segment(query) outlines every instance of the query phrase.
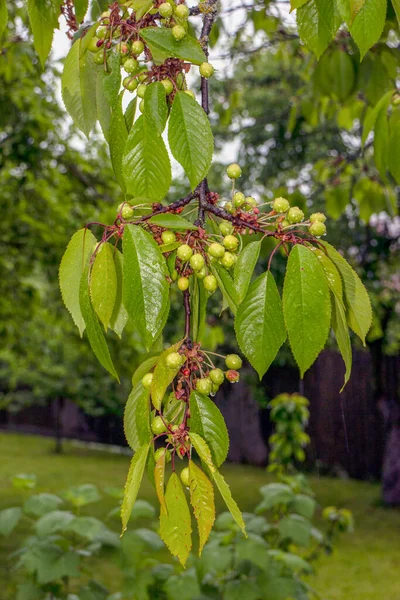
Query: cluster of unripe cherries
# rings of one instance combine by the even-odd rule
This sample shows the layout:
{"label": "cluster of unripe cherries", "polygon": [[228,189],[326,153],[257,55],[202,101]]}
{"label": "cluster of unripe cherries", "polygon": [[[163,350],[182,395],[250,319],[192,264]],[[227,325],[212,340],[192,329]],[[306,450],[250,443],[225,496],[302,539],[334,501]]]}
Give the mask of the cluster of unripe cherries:
{"label": "cluster of unripe cherries", "polygon": [[[121,26],[114,26],[110,21],[111,10],[102,13],[100,24],[95,35],[88,44],[88,50],[94,53],[94,62],[100,65],[106,63],[108,52],[115,51],[121,55],[121,63],[126,75],[123,80],[123,87],[130,92],[136,91],[137,97],[141,100],[138,107],[143,113],[144,107],[144,97],[147,85],[153,81],[159,81],[164,87],[167,97],[178,90],[182,90],[189,95],[194,98],[194,92],[187,89],[186,80],[183,69],[173,69],[171,76],[155,75],[150,72],[148,64],[151,56],[139,32],[125,34]],[[174,5],[173,3],[165,2],[148,12],[156,17],[160,18],[163,25],[171,28],[172,35],[176,41],[181,42],[187,34],[187,20],[189,16],[189,8],[184,4]],[[199,70],[202,77],[209,78],[214,74],[214,68],[210,63],[205,62],[200,65]],[[127,12],[126,8],[122,11]]]}

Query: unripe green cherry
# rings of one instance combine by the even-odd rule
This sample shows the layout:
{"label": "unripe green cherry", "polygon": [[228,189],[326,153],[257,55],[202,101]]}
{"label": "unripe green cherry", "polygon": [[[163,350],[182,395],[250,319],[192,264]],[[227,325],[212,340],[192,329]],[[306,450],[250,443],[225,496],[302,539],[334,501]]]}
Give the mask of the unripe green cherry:
{"label": "unripe green cherry", "polygon": [[187,91],[186,89],[184,93],[189,96],[193,99],[195,99],[196,98],[194,93],[193,91],[188,89]]}
{"label": "unripe green cherry", "polygon": [[207,251],[210,256],[217,258],[221,258],[224,256],[225,252],[225,248],[220,243],[214,242],[209,247]]}
{"label": "unripe green cherry", "polygon": [[219,229],[222,235],[225,236],[229,235],[233,230],[233,228],[232,224],[226,221],[221,221],[223,222],[219,223]]}
{"label": "unripe green cherry", "polygon": [[236,370],[241,368],[242,364],[242,359],[236,354],[228,354],[225,360],[225,363],[228,369],[233,370],[231,369]]}
{"label": "unripe green cherry", "polygon": [[132,207],[128,204],[124,204],[121,211],[121,215],[124,220],[129,220],[133,217],[134,211]]}
{"label": "unripe green cherry", "polygon": [[174,369],[178,369],[182,364],[183,360],[183,356],[181,355],[177,352],[173,352],[167,356],[166,359],[166,364],[168,368]]}
{"label": "unripe green cherry", "polygon": [[142,113],[144,112],[144,108],[145,102],[143,98],[139,104],[139,109]]}
{"label": "unripe green cherry", "polygon": [[176,6],[175,11],[175,16],[180,19],[185,20],[187,20],[189,16],[189,10],[187,6],[183,4],[179,4],[181,5]]}
{"label": "unripe green cherry", "polygon": [[221,264],[224,268],[229,269],[234,265],[236,261],[236,258],[233,254],[229,252],[225,252],[224,256],[221,259]]}
{"label": "unripe green cherry", "polygon": [[176,236],[174,232],[169,230],[165,230],[161,235],[162,240],[164,244],[170,244],[176,241]]}
{"label": "unripe green cherry", "polygon": [[181,71],[176,77],[176,82],[178,89],[183,89],[183,88],[185,81],[185,77],[183,73]]}
{"label": "unripe green cherry", "polygon": [[100,41],[98,37],[93,37],[90,41],[87,47],[90,52],[94,52],[94,53],[98,52],[99,48],[97,45],[97,42]]}
{"label": "unripe green cherry", "polygon": [[144,97],[147,87],[145,84],[140,84],[137,89],[137,96],[140,98],[144,98]]}
{"label": "unripe green cherry", "polygon": [[287,215],[287,219],[291,224],[295,224],[301,222],[304,218],[304,214],[302,210],[298,207],[296,206],[291,208],[290,208]]}
{"label": "unripe green cherry", "polygon": [[152,419],[151,424],[151,428],[152,432],[156,435],[159,435],[167,431],[167,429],[161,417],[157,416]]}
{"label": "unripe green cherry", "polygon": [[200,73],[201,76],[207,78],[211,77],[214,73],[214,68],[210,63],[206,62],[205,62],[200,65],[199,69]]}
{"label": "unripe green cherry", "polygon": [[238,164],[234,163],[230,165],[229,165],[227,169],[227,174],[230,179],[236,179],[240,177],[242,173],[242,169],[241,168]]}
{"label": "unripe green cherry", "polygon": [[189,487],[190,485],[190,478],[189,469],[190,468],[186,467],[181,471],[180,476],[180,478],[182,483],[185,487]]}
{"label": "unripe green cherry", "polygon": [[196,253],[197,254],[193,254],[189,261],[190,263],[191,268],[195,271],[199,271],[203,268],[205,264],[205,260],[202,254]]}
{"label": "unripe green cherry", "polygon": [[233,235],[229,235],[224,237],[223,242],[224,247],[228,249],[233,251],[237,250],[239,243],[239,239]]}
{"label": "unripe green cherry", "polygon": [[133,42],[131,47],[132,53],[136,55],[140,55],[144,50],[144,45],[142,41],[141,40],[137,40]]}
{"label": "unripe green cherry", "polygon": [[192,257],[193,253],[193,251],[191,247],[187,244],[182,244],[177,250],[177,257],[181,260],[185,262],[187,262]]}
{"label": "unripe green cherry", "polygon": [[204,279],[206,277],[207,273],[207,271],[205,267],[203,267],[203,268],[196,272],[196,276],[200,279]]}
{"label": "unripe green cherry", "polygon": [[196,390],[201,393],[207,395],[211,393],[212,387],[212,382],[210,378],[208,377],[204,377],[206,378],[199,379],[197,380],[196,385]]}
{"label": "unripe green cherry", "polygon": [[243,193],[241,192],[236,192],[233,196],[233,205],[237,208],[241,207],[244,203],[246,199]]}
{"label": "unripe green cherry", "polygon": [[321,212],[317,212],[310,215],[309,219],[311,223],[320,222],[324,223],[326,220],[326,216],[325,214]]}
{"label": "unripe green cherry", "polygon": [[153,374],[151,373],[147,373],[142,379],[142,384],[145,389],[149,389],[151,386],[151,385],[153,378]]}
{"label": "unripe green cherry", "polygon": [[184,292],[185,291],[189,288],[189,279],[186,277],[180,277],[178,280],[177,284],[180,291]]}
{"label": "unripe green cherry", "polygon": [[141,73],[138,77],[138,81],[141,83],[146,82],[148,78],[147,72],[145,69],[145,71]]}
{"label": "unripe green cherry", "polygon": [[319,237],[325,235],[326,231],[326,227],[324,223],[320,221],[315,221],[317,222],[312,223],[309,228],[309,232],[314,236]]}
{"label": "unripe green cherry", "polygon": [[136,78],[133,78],[129,76],[123,79],[123,86],[129,91],[133,92],[137,87],[138,86],[138,82]]}
{"label": "unripe green cherry", "polygon": [[96,33],[97,38],[102,39],[104,39],[106,36],[108,32],[108,28],[106,26],[102,25],[97,28]]}
{"label": "unripe green cherry", "polygon": [[94,53],[93,59],[94,63],[98,65],[102,65],[104,62],[104,54],[103,50],[100,50],[100,51],[95,54]]}
{"label": "unripe green cherry", "polygon": [[215,292],[218,286],[217,280],[216,279],[214,275],[207,275],[203,280],[203,282],[205,289],[211,293]]}
{"label": "unripe green cherry", "polygon": [[169,450],[165,448],[158,448],[154,454],[154,459],[156,463],[162,458],[165,456],[165,461],[166,463],[170,462],[171,458],[171,454]]}
{"label": "unripe green cherry", "polygon": [[177,281],[178,277],[178,271],[175,269],[174,269],[171,274],[171,278],[173,282]]}
{"label": "unripe green cherry", "polygon": [[220,387],[220,385],[213,383],[212,382],[212,386],[211,395],[215,395],[218,391]]}
{"label": "unripe green cherry", "polygon": [[281,222],[281,227],[284,228],[288,227],[289,226],[290,226],[289,220],[285,219]]}
{"label": "unripe green cherry", "polygon": [[172,81],[168,78],[161,80],[161,83],[164,87],[166,94],[167,95],[171,94],[173,91],[174,87]]}
{"label": "unripe green cherry", "polygon": [[224,375],[223,371],[219,368],[215,368],[210,371],[209,376],[209,377],[213,383],[217,385],[221,385],[224,381]]}
{"label": "unripe green cherry", "polygon": [[282,197],[279,197],[274,200],[272,207],[275,212],[279,213],[283,213],[288,211],[290,207],[290,204],[288,200]]}
{"label": "unripe green cherry", "polygon": [[257,201],[254,197],[250,196],[249,196],[245,198],[245,203],[247,206],[248,207],[253,207],[257,206]]}
{"label": "unripe green cherry", "polygon": [[239,373],[235,370],[231,370],[231,369],[226,372],[226,378],[232,383],[239,381],[240,377]]}
{"label": "unripe green cherry", "polygon": [[226,202],[224,206],[224,209],[229,213],[233,214],[235,211],[234,207],[233,206],[232,202]]}
{"label": "unripe green cherry", "polygon": [[133,58],[129,58],[129,59],[125,61],[123,67],[126,72],[131,74],[137,72],[139,66],[138,61]]}
{"label": "unripe green cherry", "polygon": [[119,43],[121,44],[117,44],[115,48],[116,52],[121,54],[122,55],[123,65],[129,57],[127,56],[129,52],[129,48],[127,44],[125,43]]}
{"label": "unripe green cherry", "polygon": [[173,7],[167,2],[165,2],[161,4],[158,9],[159,12],[162,17],[167,18],[171,17],[173,13]]}
{"label": "unripe green cherry", "polygon": [[171,31],[173,36],[176,41],[179,41],[183,40],[186,36],[186,30],[183,26],[179,25],[175,25],[172,29]]}

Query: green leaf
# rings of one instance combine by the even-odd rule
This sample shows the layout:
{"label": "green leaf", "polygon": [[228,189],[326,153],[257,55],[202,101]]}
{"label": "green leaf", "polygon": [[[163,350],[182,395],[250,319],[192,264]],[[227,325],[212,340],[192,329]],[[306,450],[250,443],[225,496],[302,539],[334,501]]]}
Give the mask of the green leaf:
{"label": "green leaf", "polygon": [[368,111],[365,118],[363,123],[362,140],[363,147],[365,143],[369,134],[373,129],[377,120],[378,116],[383,112],[386,116],[389,105],[390,105],[393,94],[393,90],[390,90],[382,96],[375,106]]}
{"label": "green leaf", "polygon": [[337,6],[340,13],[347,25],[351,25],[355,17],[361,9],[365,2],[365,0],[336,0]]}
{"label": "green leaf", "polygon": [[280,296],[273,275],[268,271],[257,278],[251,285],[245,298],[238,308],[235,320],[235,330],[239,346],[246,357],[258,373],[260,380],[275,358],[280,348],[286,339],[286,332]]}
{"label": "green leaf", "polygon": [[152,435],[150,428],[150,394],[148,389],[145,389],[140,382],[132,390],[125,405],[124,416],[124,431],[127,442],[133,451],[137,451],[139,447],[151,441]]}
{"label": "green leaf", "polygon": [[36,534],[40,537],[46,537],[54,534],[67,528],[69,524],[74,518],[73,512],[65,511],[55,510],[47,513],[38,519],[35,524],[35,528]]}
{"label": "green leaf", "polygon": [[126,531],[128,522],[138,494],[145,468],[148,454],[151,444],[145,444],[136,451],[132,459],[125,487],[124,496],[121,508],[122,530],[122,534]]}
{"label": "green leaf", "polygon": [[290,12],[299,8],[308,2],[310,1],[308,0],[290,0]]}
{"label": "green leaf", "polygon": [[29,574],[36,574],[35,582],[41,586],[67,578],[80,578],[79,566],[80,556],[73,550],[67,551],[53,544],[42,544],[44,545],[32,544],[21,557],[21,564]]}
{"label": "green leaf", "polygon": [[296,495],[292,503],[290,508],[291,510],[307,519],[312,519],[314,515],[316,507],[316,501],[309,496],[302,494],[296,494]]}
{"label": "green leaf", "polygon": [[110,321],[109,326],[120,338],[128,320],[128,316],[122,301],[123,279],[123,254],[115,247],[113,254],[115,266],[116,280],[116,297],[113,312]]}
{"label": "green leaf", "polygon": [[154,0],[131,0],[129,4],[135,10],[136,14],[136,20],[140,19],[152,8],[154,4]]}
{"label": "green leaf", "polygon": [[226,269],[217,263],[211,263],[210,266],[212,272],[216,278],[220,289],[222,293],[224,300],[234,315],[236,314],[237,307],[238,303],[238,297],[232,277]]}
{"label": "green leaf", "polygon": [[191,316],[191,330],[192,340],[196,342],[201,342],[204,332],[207,316],[206,311],[208,299],[208,295],[201,280],[194,276],[191,280],[190,294]]}
{"label": "green leaf", "polygon": [[251,280],[255,268],[259,257],[261,246],[261,241],[256,241],[248,244],[239,255],[234,270],[234,284],[237,294],[237,301],[239,305],[246,296]]}
{"label": "green leaf", "polygon": [[214,148],[214,142],[210,124],[207,115],[197,101],[184,92],[178,92],[175,96],[171,111],[168,130],[168,138],[171,151],[174,157],[182,166],[189,179],[192,190],[205,178],[209,170],[212,160]]}
{"label": "green leaf", "polygon": [[61,498],[53,494],[47,493],[42,493],[31,496],[25,503],[23,508],[25,513],[31,514],[37,517],[42,516],[49,512],[56,510],[64,502]]}
{"label": "green leaf", "polygon": [[210,474],[211,475],[226,505],[233,517],[235,521],[245,536],[247,537],[245,528],[245,524],[243,520],[242,514],[238,506],[232,496],[229,486],[221,474],[216,470]]}
{"label": "green leaf", "polygon": [[370,300],[367,291],[356,273],[343,257],[338,253],[336,249],[326,242],[323,242],[328,255],[339,271],[341,275],[343,283],[347,321],[350,327],[358,336],[365,346],[365,338],[371,326],[372,320],[372,310]]}
{"label": "green leaf", "polygon": [[78,328],[82,337],[85,327],[85,323],[82,314],[79,299],[79,294],[80,286],[83,270],[87,265],[97,242],[90,230],[86,229],[81,229],[74,234],[69,243],[61,261],[59,272],[59,284],[63,301],[66,307],[70,313],[74,322]]}
{"label": "green leaf", "polygon": [[167,508],[165,500],[164,486],[165,476],[165,451],[159,459],[156,464],[154,470],[154,479],[156,492],[161,506],[161,510],[167,512]]}
{"label": "green leaf", "polygon": [[173,230],[198,230],[197,226],[181,216],[169,213],[165,213],[156,215],[149,220],[150,223],[155,225]]}
{"label": "green leaf", "polygon": [[362,60],[366,53],[374,44],[378,42],[383,31],[386,18],[387,0],[366,0],[358,12],[349,28],[352,37],[356,43],[360,51],[360,59]]}
{"label": "green leaf", "polygon": [[399,25],[400,25],[400,0],[390,0],[392,1],[392,5],[394,9]]}
{"label": "green leaf", "polygon": [[153,373],[153,378],[151,386],[151,397],[154,407],[158,410],[160,410],[162,401],[167,389],[179,371],[182,366],[178,366],[175,370],[167,366],[166,359],[170,354],[179,350],[184,340],[181,340],[163,352],[158,358],[155,369]]}
{"label": "green leaf", "polygon": [[132,377],[132,386],[134,387],[141,382],[143,376],[147,374],[156,364],[158,360],[158,354],[147,359],[137,368]]}
{"label": "green leaf", "polygon": [[299,515],[295,514],[289,514],[279,521],[278,528],[279,533],[282,538],[291,540],[295,545],[306,547],[309,545],[311,534],[311,528],[312,526],[310,521]]}
{"label": "green leaf", "polygon": [[104,368],[119,381],[119,378],[112,361],[103,333],[90,299],[88,276],[88,266],[86,268],[82,275],[80,287],[80,306],[85,324],[89,342],[95,355]]}
{"label": "green leaf", "polygon": [[227,456],[229,447],[229,436],[224,419],[219,409],[209,397],[194,390],[191,393],[189,402],[190,410],[190,430],[203,438],[206,442],[210,449],[213,463],[218,467],[224,462]]}
{"label": "green leaf", "polygon": [[168,482],[165,496],[166,510],[161,509],[160,518],[160,536],[169,549],[172,555],[177,556],[182,565],[185,566],[188,557],[192,546],[191,533],[192,533],[190,512],[182,485],[177,474],[173,472]]}
{"label": "green leaf", "polygon": [[151,51],[156,62],[164,62],[165,58],[177,58],[198,65],[207,60],[205,55],[198,41],[189,35],[179,42],[175,40],[170,29],[168,28],[148,27],[141,30],[140,35],[145,40]]}
{"label": "green leaf", "polygon": [[258,514],[276,507],[282,505],[286,506],[294,500],[295,496],[289,485],[277,482],[264,485],[260,490],[261,495],[262,493],[263,498],[259,505],[255,509],[256,514]]}
{"label": "green leaf", "polygon": [[331,317],[331,305],[327,280],[323,269],[318,259],[313,252],[307,247],[297,244],[290,253],[285,276],[283,295],[283,309],[286,326],[292,351],[303,377],[304,373],[313,363],[324,346],[329,333]]}
{"label": "green leaf", "polygon": [[341,354],[346,367],[344,379],[344,383],[340,391],[342,391],[350,377],[352,366],[352,350],[346,317],[345,308],[342,301],[337,298],[336,295],[332,295],[332,328]]}
{"label": "green leaf", "polygon": [[389,161],[389,169],[397,184],[400,184],[400,122],[397,122],[390,134],[388,155]]}
{"label": "green leaf", "polygon": [[167,281],[168,271],[165,261],[153,237],[139,226],[125,225],[123,240],[124,268],[123,299],[124,305],[131,320],[141,337],[148,350],[161,333],[168,317],[169,309],[169,285]]}
{"label": "green leaf", "polygon": [[28,0],[27,4],[28,14],[34,40],[34,46],[43,67],[50,52],[53,40],[54,31],[58,26],[58,20],[60,16],[60,0]]}
{"label": "green leaf", "polygon": [[[121,85],[121,54],[113,51],[107,61],[107,71],[102,68],[104,75],[102,79],[102,83],[104,96],[111,109],[114,109],[118,102],[120,94],[119,93]],[[120,101],[122,105],[122,99]]]}
{"label": "green leaf", "polygon": [[297,10],[297,22],[299,34],[301,39],[319,59],[334,37],[341,23],[341,17],[336,7],[334,0],[311,0]]}
{"label": "green leaf", "polygon": [[109,75],[102,68],[97,71],[96,90],[96,102],[97,118],[99,122],[104,136],[107,142],[109,142],[109,134],[111,119],[111,109],[109,104],[105,96],[104,91],[104,79]]}
{"label": "green leaf", "polygon": [[105,528],[104,524],[99,519],[92,517],[86,516],[80,517],[79,516],[71,520],[66,528],[66,531],[70,531],[81,537],[91,541],[94,541],[96,538]]}
{"label": "green leaf", "polygon": [[0,511],[0,535],[5,536],[9,536],[18,524],[22,516],[22,511],[20,507],[12,507]]}
{"label": "green leaf", "polygon": [[146,120],[142,115],[134,124],[129,134],[126,144],[122,167],[127,192],[136,197],[146,197],[158,201],[162,201],[168,191],[171,184],[171,167],[168,153],[162,138],[157,135],[153,128],[148,125]]}
{"label": "green leaf", "polygon": [[161,135],[164,131],[168,116],[168,108],[166,98],[166,92],[164,86],[158,81],[147,86],[144,98],[144,115],[150,126],[155,130],[158,135]]}
{"label": "green leaf", "polygon": [[111,161],[116,179],[123,192],[125,192],[125,183],[122,166],[126,142],[128,138],[128,133],[122,107],[123,91],[113,109],[110,122],[109,137],[109,142]]}
{"label": "green leaf", "polygon": [[76,18],[78,23],[80,23],[83,21],[88,10],[89,4],[89,0],[74,0],[74,5]]}
{"label": "green leaf", "polygon": [[125,112],[125,120],[126,126],[128,133],[131,131],[134,121],[136,112],[137,101],[137,97],[135,96],[130,102]]}
{"label": "green leaf", "polygon": [[332,292],[339,300],[343,300],[343,289],[342,280],[340,274],[338,270],[334,264],[324,251],[319,248],[310,247],[317,257],[325,273],[329,287]]}
{"label": "green leaf", "polygon": [[97,486],[90,484],[81,484],[83,485],[74,486],[68,489],[62,496],[68,501],[76,508],[80,508],[89,504],[94,503],[100,501],[101,497],[98,490]]}
{"label": "green leaf", "polygon": [[215,515],[214,492],[213,487],[210,481],[204,473],[193,461],[189,461],[190,495],[191,502],[198,527],[199,537],[199,555],[201,555],[204,546],[208,539],[215,520]]}
{"label": "green leaf", "polygon": [[[8,20],[8,11],[7,7],[6,0],[0,0],[0,39],[7,26]],[[1,41],[0,44],[1,46]]]}
{"label": "green leaf", "polygon": [[207,467],[211,472],[215,472],[216,468],[213,463],[210,449],[204,439],[199,435],[192,430],[190,433],[190,440],[194,448],[202,461]]}
{"label": "green leaf", "polygon": [[[389,146],[389,129],[386,111],[380,111],[375,124],[374,137],[374,161],[383,181],[387,180],[386,174],[388,167],[389,155],[392,160],[392,158]],[[395,148],[397,149],[399,145],[395,144]],[[396,160],[396,165],[399,163]],[[400,175],[400,168],[399,173]]]}
{"label": "green leaf", "polygon": [[96,93],[97,73],[91,52],[87,52],[81,53],[81,46],[83,42],[80,37],[73,45],[65,61],[61,84],[61,88],[63,101],[68,112],[77,126],[88,137],[96,122],[97,118]]}
{"label": "green leaf", "polygon": [[110,243],[105,243],[100,246],[95,258],[90,274],[90,296],[93,307],[104,327],[106,332],[115,306],[117,288],[117,279],[114,258],[114,248]]}

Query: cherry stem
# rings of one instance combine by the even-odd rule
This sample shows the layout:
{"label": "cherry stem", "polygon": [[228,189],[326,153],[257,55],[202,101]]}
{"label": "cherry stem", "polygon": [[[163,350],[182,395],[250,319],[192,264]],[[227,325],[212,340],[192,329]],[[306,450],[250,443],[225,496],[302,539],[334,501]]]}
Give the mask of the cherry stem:
{"label": "cherry stem", "polygon": [[190,294],[188,290],[187,290],[183,292],[183,301],[185,313],[185,327],[184,338],[188,340],[190,339],[190,318],[191,314],[190,301]]}

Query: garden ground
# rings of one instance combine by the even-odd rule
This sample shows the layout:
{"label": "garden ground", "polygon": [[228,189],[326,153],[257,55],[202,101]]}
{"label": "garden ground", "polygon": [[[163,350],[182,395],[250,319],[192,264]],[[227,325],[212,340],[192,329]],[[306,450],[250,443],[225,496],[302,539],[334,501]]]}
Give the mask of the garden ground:
{"label": "garden ground", "polygon": [[[400,554],[400,510],[386,509],[380,503],[380,489],[378,484],[327,478],[310,477],[317,499],[322,506],[332,505],[349,508],[353,512],[355,520],[355,534],[343,534],[336,544],[333,556],[320,558],[317,575],[310,578],[310,583],[321,595],[324,600],[400,600],[400,579],[398,569]],[[129,457],[78,447],[70,442],[65,444],[65,454],[57,455],[52,453],[54,443],[51,439],[5,433],[0,433],[0,509],[20,504],[23,499],[22,493],[11,486],[9,478],[18,473],[35,473],[39,479],[36,491],[48,491],[59,493],[69,486],[92,482],[101,488],[123,486],[128,467]],[[226,465],[223,470],[241,509],[251,511],[260,499],[258,489],[270,479],[265,470],[248,466]],[[0,580],[0,589],[6,589],[4,565],[6,556],[16,545],[20,536],[26,533],[20,531],[11,539],[0,539]],[[99,565],[103,582],[114,589],[119,576],[116,567],[111,561],[103,560]],[[116,503],[111,497],[105,497],[104,501],[91,505],[90,514],[104,517]],[[155,503],[151,485],[145,480],[139,496]],[[223,504],[218,500],[218,509],[223,511]]]}

